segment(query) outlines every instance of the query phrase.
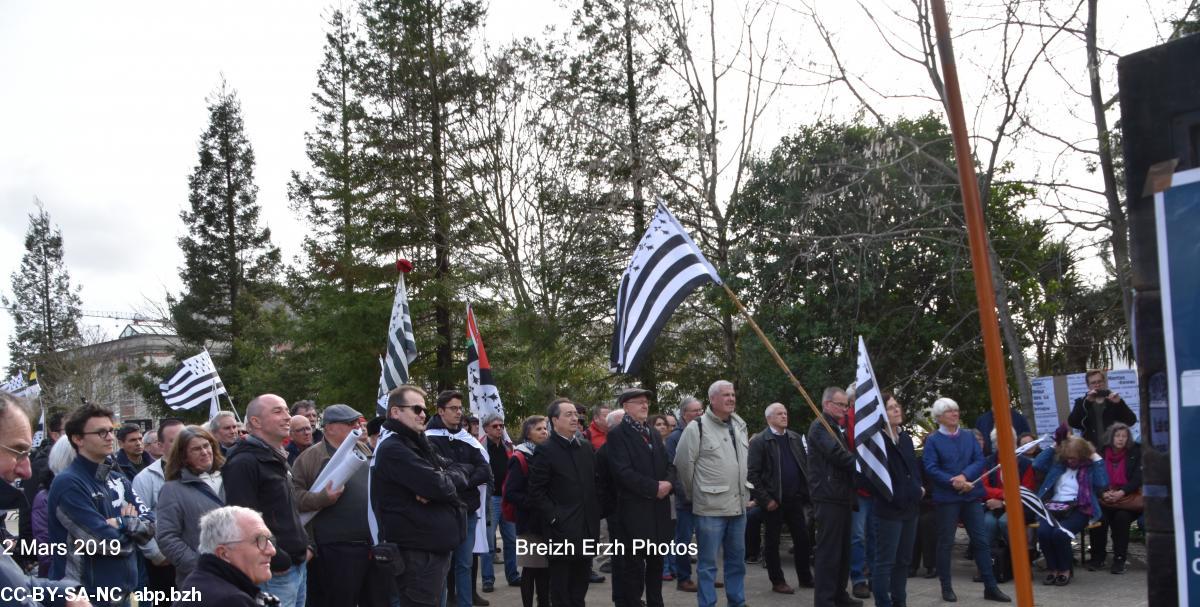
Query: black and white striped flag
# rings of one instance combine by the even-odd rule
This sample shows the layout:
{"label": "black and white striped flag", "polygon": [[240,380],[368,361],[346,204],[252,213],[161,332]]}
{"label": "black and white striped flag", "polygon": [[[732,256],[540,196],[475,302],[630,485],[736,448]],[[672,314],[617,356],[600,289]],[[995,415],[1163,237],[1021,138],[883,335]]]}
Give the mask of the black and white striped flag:
{"label": "black and white striped flag", "polygon": [[411,263],[402,259],[397,262],[400,274],[395,293],[392,313],[389,325],[387,347],[383,370],[383,382],[388,392],[399,386],[409,382],[409,365],[416,359],[417,355],[413,325],[409,307],[405,282],[405,273],[413,268]]}
{"label": "black and white striped flag", "polygon": [[1020,488],[1020,495],[1023,505],[1033,513],[1039,520],[1040,524],[1047,525],[1064,533],[1074,540],[1075,534],[1063,527],[1055,517],[1049,512],[1041,499],[1031,490],[1022,485]]}
{"label": "black and white striped flag", "polygon": [[217,397],[228,394],[209,354],[206,350],[183,361],[166,381],[158,386],[166,404],[176,410],[192,409],[203,404],[210,405],[210,415],[217,410]]}
{"label": "black and white striped flag", "polygon": [[864,341],[860,335],[858,342],[859,350],[856,379],[854,411],[854,443],[858,456],[856,464],[859,470],[887,500],[891,500],[893,489],[892,480],[887,466],[886,437],[888,420],[877,382],[869,358]]}
{"label": "black and white striped flag", "polygon": [[723,284],[718,274],[680,224],[660,200],[656,212],[623,275],[618,292],[614,335],[610,360],[613,372],[636,373],[652,351],[656,337],[680,303],[696,288],[707,283]]}

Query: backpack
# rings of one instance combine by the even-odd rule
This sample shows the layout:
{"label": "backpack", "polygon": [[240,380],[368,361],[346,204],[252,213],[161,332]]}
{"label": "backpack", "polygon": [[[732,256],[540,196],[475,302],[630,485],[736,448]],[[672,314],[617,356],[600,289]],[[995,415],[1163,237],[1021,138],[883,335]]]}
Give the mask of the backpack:
{"label": "backpack", "polygon": [[[503,520],[507,522],[515,523],[517,515],[516,511],[516,507],[507,497],[507,483],[502,487],[501,512]],[[514,450],[512,457],[517,460],[523,474],[528,475],[528,463],[524,453],[518,450]]]}

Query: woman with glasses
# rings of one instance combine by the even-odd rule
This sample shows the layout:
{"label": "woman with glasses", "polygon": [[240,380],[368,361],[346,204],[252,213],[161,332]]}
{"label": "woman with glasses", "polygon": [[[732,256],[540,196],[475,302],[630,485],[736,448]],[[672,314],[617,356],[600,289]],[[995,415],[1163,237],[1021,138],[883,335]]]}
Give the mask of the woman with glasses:
{"label": "woman with glasses", "polygon": [[165,483],[160,493],[156,509],[157,523],[157,540],[161,551],[176,568],[176,584],[181,587],[185,578],[195,569],[199,558],[200,520],[203,515],[225,505],[225,494],[220,469],[224,462],[217,440],[209,432],[198,426],[187,426],[178,436],[166,457],[164,468]]}

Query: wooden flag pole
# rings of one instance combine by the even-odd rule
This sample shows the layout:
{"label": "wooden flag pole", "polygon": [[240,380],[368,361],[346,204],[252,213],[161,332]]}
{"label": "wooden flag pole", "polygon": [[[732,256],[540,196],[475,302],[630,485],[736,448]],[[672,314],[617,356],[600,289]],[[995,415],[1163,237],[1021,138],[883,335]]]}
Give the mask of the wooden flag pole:
{"label": "wooden flag pole", "polygon": [[838,435],[826,420],[821,410],[816,406],[807,392],[775,349],[769,340],[728,285],[722,282],[722,286],[727,294],[750,325],[752,329],[767,349],[778,365],[787,375],[794,386],[800,393],[821,424],[836,441]]}
{"label": "wooden flag pole", "polygon": [[961,94],[953,51],[945,0],[932,0],[931,5],[946,95],[946,109],[949,117],[966,219],[985,354],[989,389],[994,417],[1003,482],[1017,604],[1023,607],[1033,607],[1030,563],[1027,557],[1026,531],[1012,426],[1007,379],[1001,346],[992,275],[988,254],[986,230],[978,183],[963,111]]}

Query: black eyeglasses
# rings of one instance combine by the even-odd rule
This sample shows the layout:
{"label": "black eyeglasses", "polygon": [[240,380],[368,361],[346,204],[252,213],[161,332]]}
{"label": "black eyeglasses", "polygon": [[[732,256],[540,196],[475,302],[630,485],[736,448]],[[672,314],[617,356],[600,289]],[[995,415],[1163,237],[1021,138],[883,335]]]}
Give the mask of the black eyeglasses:
{"label": "black eyeglasses", "polygon": [[423,406],[417,405],[396,405],[397,407],[402,408],[412,408],[417,415],[427,415],[427,408]]}
{"label": "black eyeglasses", "polygon": [[276,538],[271,535],[261,534],[252,539],[245,539],[229,542],[225,542],[224,545],[229,545],[241,543],[253,542],[259,551],[265,551],[268,545],[275,546],[277,545]]}
{"label": "black eyeglasses", "polygon": [[80,434],[87,435],[95,435],[100,438],[103,439],[107,438],[113,434],[115,429],[111,427],[109,428],[104,428],[96,430],[89,432],[83,432]]}

